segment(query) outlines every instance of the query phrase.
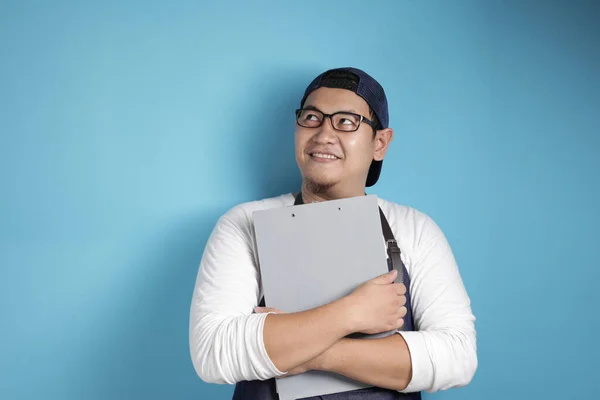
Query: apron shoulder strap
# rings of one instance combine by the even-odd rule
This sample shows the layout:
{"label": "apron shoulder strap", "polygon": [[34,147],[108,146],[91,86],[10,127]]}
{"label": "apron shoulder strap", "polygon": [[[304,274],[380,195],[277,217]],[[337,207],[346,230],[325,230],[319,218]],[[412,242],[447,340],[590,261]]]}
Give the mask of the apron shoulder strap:
{"label": "apron shoulder strap", "polygon": [[390,226],[381,208],[382,207],[379,207],[379,211],[382,229],[383,235],[387,243],[391,240],[395,240],[395,238]]}

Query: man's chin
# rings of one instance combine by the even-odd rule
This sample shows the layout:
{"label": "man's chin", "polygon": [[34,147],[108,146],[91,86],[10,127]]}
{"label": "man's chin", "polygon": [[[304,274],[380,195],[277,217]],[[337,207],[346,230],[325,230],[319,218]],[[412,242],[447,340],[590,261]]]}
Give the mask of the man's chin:
{"label": "man's chin", "polygon": [[328,192],[337,182],[331,179],[326,179],[321,177],[317,178],[310,177],[306,177],[304,180],[306,187],[311,193],[316,194],[324,194]]}

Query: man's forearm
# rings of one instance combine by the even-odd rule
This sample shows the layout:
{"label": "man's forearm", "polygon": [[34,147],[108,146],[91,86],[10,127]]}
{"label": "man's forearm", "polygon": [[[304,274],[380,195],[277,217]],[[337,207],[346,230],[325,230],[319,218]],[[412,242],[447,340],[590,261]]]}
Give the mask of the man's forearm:
{"label": "man's forearm", "polygon": [[333,372],[364,383],[394,390],[404,390],[410,382],[412,375],[410,352],[402,336],[394,334],[385,338],[373,339],[341,339],[309,363],[312,368]]}
{"label": "man's forearm", "polygon": [[344,298],[314,309],[296,313],[270,314],[265,320],[263,334],[266,351],[275,366],[281,371],[288,371],[316,357],[341,339],[354,331],[348,301]]}

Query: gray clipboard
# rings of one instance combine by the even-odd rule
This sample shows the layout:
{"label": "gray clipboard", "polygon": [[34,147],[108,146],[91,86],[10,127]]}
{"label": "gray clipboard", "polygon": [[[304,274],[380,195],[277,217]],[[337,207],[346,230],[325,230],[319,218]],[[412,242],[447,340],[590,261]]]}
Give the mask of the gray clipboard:
{"label": "gray clipboard", "polygon": [[[321,306],[351,293],[359,285],[388,271],[385,244],[383,240],[377,197],[372,195],[343,199],[254,212],[255,235],[264,296],[266,306],[278,308],[286,312],[297,312]],[[336,393],[365,388],[370,386],[336,374],[319,371],[310,371],[300,375],[279,378],[275,381],[280,400],[292,400],[306,397]],[[376,336],[385,336],[391,333],[384,333]]]}

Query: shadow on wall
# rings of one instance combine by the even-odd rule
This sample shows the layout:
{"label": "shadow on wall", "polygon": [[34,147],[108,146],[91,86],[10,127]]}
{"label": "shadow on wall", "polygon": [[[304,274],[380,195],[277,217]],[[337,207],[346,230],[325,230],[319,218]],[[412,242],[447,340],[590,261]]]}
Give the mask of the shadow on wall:
{"label": "shadow on wall", "polygon": [[157,227],[157,232],[145,235],[144,239],[132,241],[132,256],[131,265],[123,265],[132,272],[123,276],[124,281],[116,282],[110,293],[110,302],[114,305],[109,315],[97,316],[103,320],[91,352],[81,364],[90,369],[90,375],[77,388],[78,396],[72,398],[103,399],[139,399],[230,398],[233,388],[225,385],[207,385],[198,379],[191,362],[188,341],[188,330],[191,296],[204,246],[219,216],[219,210],[204,210],[196,215],[186,215]]}
{"label": "shadow on wall", "polygon": [[[195,215],[187,215],[158,228],[156,233],[148,233],[147,240],[135,241],[135,248],[141,256],[134,259],[131,269],[135,274],[127,282],[119,282],[119,288],[113,291],[123,306],[109,316],[95,342],[91,362],[97,361],[88,379],[76,389],[91,399],[121,399],[142,398],[146,399],[189,398],[231,399],[234,386],[206,384],[198,378],[191,363],[188,332],[190,304],[198,268],[206,242],[219,217],[226,210],[202,209]],[[232,104],[231,109],[237,111],[246,130],[232,157],[243,157],[249,167],[240,173],[248,183],[243,196],[258,199],[298,190],[301,182],[294,155],[294,111],[298,106],[305,87],[314,76],[307,71],[277,71],[260,77],[239,96],[245,102]]]}
{"label": "shadow on wall", "polygon": [[249,187],[249,193],[256,199],[275,196],[286,193],[299,191],[301,184],[301,177],[295,160],[294,137],[295,116],[294,111],[299,107],[302,96],[306,87],[315,76],[320,72],[296,69],[282,69],[258,77],[256,83],[248,87],[245,95],[240,97],[244,99],[243,103],[233,105],[235,109],[250,111],[238,150],[240,158],[246,160],[248,180],[254,184]]}

